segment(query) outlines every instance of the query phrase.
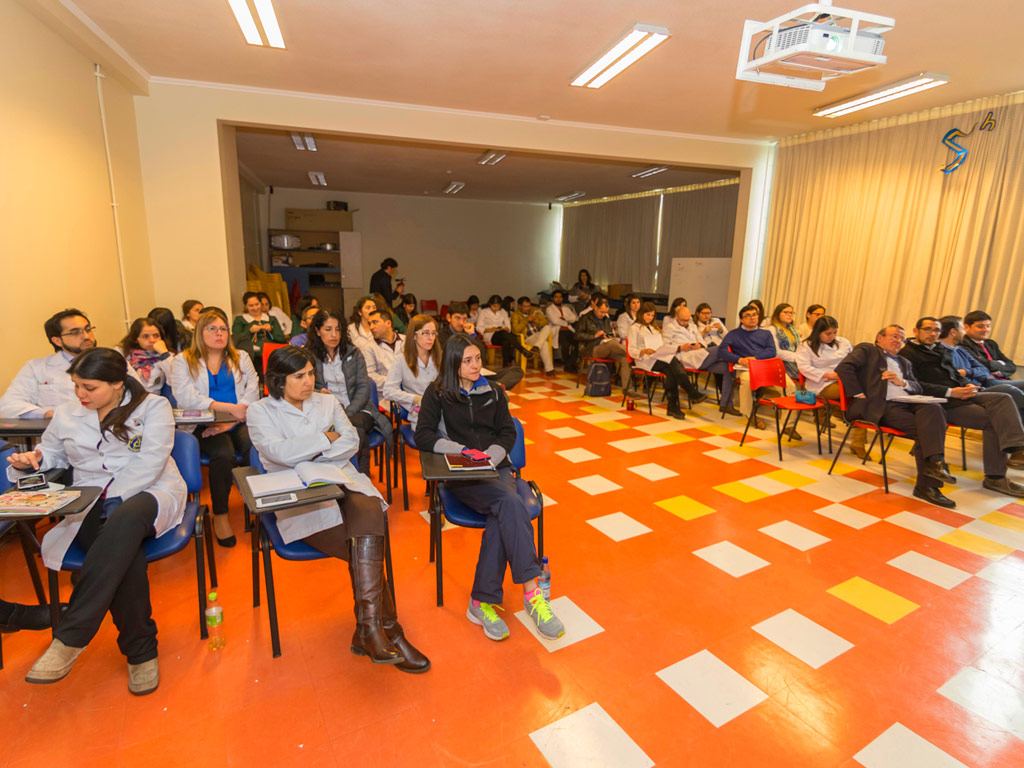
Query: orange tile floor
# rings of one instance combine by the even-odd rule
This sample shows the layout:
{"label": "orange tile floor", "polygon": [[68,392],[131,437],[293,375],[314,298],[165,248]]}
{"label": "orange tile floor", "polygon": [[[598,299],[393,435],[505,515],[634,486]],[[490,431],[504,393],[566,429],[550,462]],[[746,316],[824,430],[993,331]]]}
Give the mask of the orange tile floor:
{"label": "orange tile floor", "polygon": [[[528,437],[526,477],[537,481],[546,495],[546,551],[551,560],[555,606],[566,620],[568,634],[555,646],[536,639],[518,619],[520,589],[506,580],[507,642],[492,643],[464,617],[480,533],[455,527],[444,531],[445,607],[436,608],[423,491],[415,452],[409,452],[411,511],[402,511],[400,491],[390,511],[399,612],[408,635],[434,662],[430,673],[413,677],[351,655],[352,603],[347,569],[340,562],[274,563],[284,656],[272,659],[266,608],[252,608],[249,541],[216,552],[228,643],[213,653],[197,638],[192,550],[150,567],[154,611],[160,630],[161,687],[150,697],[132,698],[109,618],[66,680],[51,686],[28,686],[22,677],[49,641],[45,632],[4,636],[0,690],[0,766],[88,765],[461,766],[865,766],[871,768],[1024,766],[1024,510],[1024,504],[980,490],[980,449],[969,440],[968,472],[958,471],[957,511],[941,510],[910,497],[912,462],[898,441],[891,454],[892,494],[883,494],[879,466],[844,455],[832,477],[812,440],[786,445],[781,463],[765,431],[738,447],[742,422],[703,404],[681,422],[619,408],[615,399],[583,400],[570,377],[549,382],[531,374],[510,398]],[[7,545],[0,554],[4,598],[32,601],[20,547]],[[232,520],[241,534],[241,504],[233,497]],[[950,459],[959,460],[959,444],[950,438]]]}

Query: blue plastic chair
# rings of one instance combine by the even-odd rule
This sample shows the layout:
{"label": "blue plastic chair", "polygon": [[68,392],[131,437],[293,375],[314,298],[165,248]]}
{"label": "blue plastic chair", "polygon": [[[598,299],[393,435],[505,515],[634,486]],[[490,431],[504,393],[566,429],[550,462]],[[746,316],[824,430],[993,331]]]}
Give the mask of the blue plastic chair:
{"label": "blue plastic chair", "polygon": [[[398,426],[398,433],[399,441],[398,452],[401,470],[401,479],[403,491],[403,503],[405,511],[409,511],[409,497],[408,492],[405,447],[407,445],[414,450],[418,450],[414,437],[414,431],[409,421],[409,415],[407,409],[395,402],[395,421]],[[427,495],[430,496],[432,489],[428,483]]]}
{"label": "blue plastic chair", "polygon": [[[386,499],[389,505],[392,503],[391,476],[391,446],[386,436],[375,428],[367,435],[369,447],[377,454],[378,472],[378,482],[384,481],[386,476]],[[369,379],[370,389],[370,399],[375,411],[379,411],[379,397],[375,381]]]}
{"label": "blue plastic chair", "polygon": [[177,408],[178,406],[171,387],[169,383],[165,381],[160,391],[159,395],[167,399],[173,408]]}
{"label": "blue plastic chair", "polygon": [[[437,485],[431,501],[431,560],[435,562],[437,607],[443,607],[442,561],[442,517],[452,523],[462,527],[482,529],[486,527],[486,517],[466,506],[453,495],[443,481]],[[521,471],[526,465],[524,432],[521,422],[513,417],[516,433],[516,441],[508,457],[515,477],[517,491],[526,506],[532,520],[537,520],[537,549],[539,558],[543,556],[543,496],[535,481],[525,481],[521,476]]]}
{"label": "blue plastic chair", "polygon": [[[212,531],[208,508],[200,503],[200,495],[203,485],[200,467],[198,442],[192,434],[175,429],[174,443],[171,454],[186,485],[188,497],[182,520],[177,526],[158,537],[145,539],[144,548],[147,563],[163,559],[182,551],[194,538],[195,546],[198,617],[201,638],[206,639],[208,635],[205,614],[207,591],[206,574],[204,566],[203,547],[204,539],[210,574],[210,588],[216,588],[217,580]],[[61,570],[70,571],[81,570],[86,552],[74,541],[63,559]],[[51,570],[51,579],[57,575]]]}
{"label": "blue plastic chair", "polygon": [[[284,560],[297,561],[309,561],[330,558],[302,540],[287,543],[283,540],[274,511],[255,514],[256,524],[252,526],[252,560],[253,606],[260,607],[259,561],[262,553],[266,586],[273,658],[279,657],[282,653],[281,648],[271,553],[275,553]],[[393,573],[389,535],[385,535],[385,559],[388,580],[394,601]],[[261,474],[266,471],[254,446],[250,453],[250,467],[256,468]],[[350,463],[359,471],[354,455]]]}

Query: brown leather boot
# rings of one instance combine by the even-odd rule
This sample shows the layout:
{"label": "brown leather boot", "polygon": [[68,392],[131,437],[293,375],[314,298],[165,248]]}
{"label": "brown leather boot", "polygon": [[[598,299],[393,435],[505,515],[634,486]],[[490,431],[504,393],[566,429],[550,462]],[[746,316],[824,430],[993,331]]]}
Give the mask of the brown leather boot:
{"label": "brown leather boot", "polygon": [[403,657],[390,641],[382,628],[382,591],[386,590],[383,571],[384,537],[356,537],[351,540],[349,568],[352,583],[357,623],[351,645],[352,654],[369,656],[374,664],[394,664],[404,661]]}
{"label": "brown leather boot", "polygon": [[404,661],[397,663],[395,667],[404,672],[416,674],[428,671],[431,665],[430,660],[410,643],[404,635],[403,629],[398,622],[397,611],[388,585],[385,581],[382,594],[382,627],[387,637],[403,657]]}

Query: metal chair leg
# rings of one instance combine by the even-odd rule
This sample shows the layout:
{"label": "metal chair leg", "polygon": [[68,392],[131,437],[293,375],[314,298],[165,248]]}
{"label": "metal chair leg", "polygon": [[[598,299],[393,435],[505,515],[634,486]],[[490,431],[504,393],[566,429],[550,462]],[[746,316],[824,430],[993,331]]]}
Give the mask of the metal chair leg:
{"label": "metal chair leg", "polygon": [[868,459],[881,433],[877,430],[875,430],[872,442],[869,447],[862,462],[862,465],[865,464]]}
{"label": "metal chair leg", "polygon": [[252,575],[253,607],[260,607],[260,579],[259,570],[260,544],[258,534],[258,530],[261,526],[258,514],[255,519],[250,531],[251,541]]}
{"label": "metal chair leg", "polygon": [[442,576],[443,572],[442,559],[442,531],[443,521],[442,517],[443,512],[439,505],[434,513],[437,520],[435,527],[435,566],[436,588],[436,602],[438,607],[442,607],[444,603],[443,594],[443,580]]}
{"label": "metal chair leg", "polygon": [[47,605],[47,598],[35,559],[35,553],[39,547],[31,525],[26,521],[19,521],[17,526],[22,550],[37,599],[40,605]]}
{"label": "metal chair leg", "polygon": [[403,509],[409,511],[409,500],[405,450],[406,444],[403,436],[399,436],[399,456],[401,468],[401,474],[403,498]]}
{"label": "metal chair leg", "polygon": [[271,632],[272,654],[274,658],[282,656],[276,603],[276,597],[272,571],[271,554],[271,548],[268,536],[264,527],[260,525],[260,532],[261,547],[263,554],[264,572],[266,584],[268,611]]}
{"label": "metal chair leg", "polygon": [[205,617],[206,589],[206,578],[203,540],[204,536],[204,522],[201,516],[196,520],[194,538],[196,565],[196,577],[198,604],[198,616],[200,636],[204,640],[208,638],[208,632]]}
{"label": "metal chair leg", "polygon": [[781,448],[782,436],[782,431],[779,419],[779,410],[776,406],[774,409],[774,414],[777,438],[777,445],[779,460],[782,461],[782,452]]}
{"label": "metal chair leg", "polygon": [[966,453],[966,440],[965,442],[966,429],[965,427],[961,427],[960,439],[961,443],[962,457],[962,468],[965,472],[967,470]]}
{"label": "metal chair leg", "polygon": [[834,455],[833,461],[828,472],[829,476],[831,474],[846,442],[852,429],[852,425],[848,425],[847,429],[837,450]]}

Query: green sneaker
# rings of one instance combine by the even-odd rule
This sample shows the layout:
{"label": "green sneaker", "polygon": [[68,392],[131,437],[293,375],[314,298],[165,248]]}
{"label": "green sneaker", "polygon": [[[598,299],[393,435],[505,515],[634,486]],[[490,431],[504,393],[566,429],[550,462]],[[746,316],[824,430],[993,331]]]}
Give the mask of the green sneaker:
{"label": "green sneaker", "polygon": [[529,615],[534,621],[540,634],[547,639],[556,639],[565,634],[564,625],[552,612],[548,601],[544,598],[543,593],[538,589],[534,597],[528,600],[524,594],[524,607]]}
{"label": "green sneaker", "polygon": [[486,637],[495,641],[500,641],[509,637],[509,630],[507,624],[497,615],[497,610],[504,610],[501,606],[482,602],[477,608],[471,600],[467,609],[466,616],[471,622],[482,627]]}

